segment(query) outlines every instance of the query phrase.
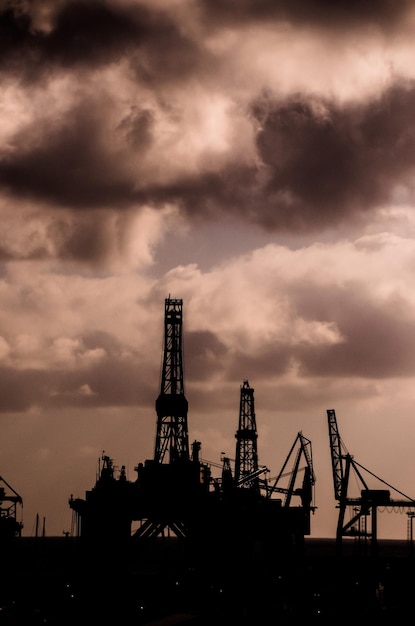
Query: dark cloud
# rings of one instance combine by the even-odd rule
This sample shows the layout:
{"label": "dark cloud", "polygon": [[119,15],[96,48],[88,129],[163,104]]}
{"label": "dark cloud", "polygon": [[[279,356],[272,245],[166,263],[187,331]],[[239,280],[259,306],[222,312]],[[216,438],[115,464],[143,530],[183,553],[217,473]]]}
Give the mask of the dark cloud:
{"label": "dark cloud", "polygon": [[120,356],[123,350],[123,346],[116,336],[105,331],[95,330],[83,335],[82,340],[83,346],[88,350],[93,350],[99,348],[104,349],[107,354],[113,356]]}
{"label": "dark cloud", "polygon": [[320,288],[313,291],[303,285],[297,290],[293,288],[295,306],[298,313],[306,319],[335,324],[342,338],[340,343],[325,345],[296,346],[292,354],[299,364],[301,373],[306,376],[339,377],[355,377],[376,379],[413,376],[415,372],[415,322],[409,304],[397,296],[378,301],[373,299],[356,284],[350,284],[343,288],[333,286],[329,289]]}
{"label": "dark cloud", "polygon": [[180,204],[190,218],[202,215],[207,218],[223,211],[262,225],[265,229],[304,232],[338,225],[363,215],[393,200],[397,186],[411,194],[414,189],[412,172],[415,166],[415,124],[413,114],[415,103],[415,84],[404,85],[398,84],[374,100],[359,104],[341,106],[328,101],[298,97],[281,102],[269,97],[259,99],[252,106],[252,112],[261,127],[257,135],[258,152],[265,170],[229,165],[217,173],[201,174],[196,178],[181,180],[167,188],[154,190],[154,197],[172,199]]}
{"label": "dark cloud", "polygon": [[61,245],[57,249],[57,256],[68,261],[73,260],[82,262],[88,264],[94,264],[99,263],[109,256],[111,246],[110,225],[101,212],[97,213],[88,219],[78,220],[70,224],[61,223],[61,229],[57,223],[54,228],[55,233],[60,230],[59,234],[55,240],[60,241]]}
{"label": "dark cloud", "polygon": [[175,24],[174,15],[170,17],[166,12],[139,6],[118,6],[116,2],[89,1],[69,2],[56,15],[52,30],[43,40],[42,47],[43,60],[54,61],[63,66],[86,65],[90,66],[117,61],[128,54],[128,58],[141,79],[151,82],[174,79],[175,83],[196,70],[200,56],[197,44],[183,34],[182,30]]}
{"label": "dark cloud", "polygon": [[[156,371],[151,374],[151,367],[141,370],[136,360],[129,360],[107,356],[94,365],[65,370],[56,368],[38,370],[9,368],[4,366],[0,368],[0,412],[18,412],[27,410],[34,406],[42,408],[72,406],[81,407],[122,406],[138,406],[153,405],[156,397],[158,376]],[[149,385],[149,375],[152,379]]]}
{"label": "dark cloud", "polygon": [[186,333],[185,342],[185,352],[184,356],[185,362],[185,374],[186,378],[189,382],[202,381],[206,381],[218,374],[218,369],[223,367],[222,362],[227,352],[226,346],[214,333],[207,331],[194,331]]}
{"label": "dark cloud", "polygon": [[292,364],[293,349],[292,345],[282,342],[274,342],[259,349],[255,349],[255,354],[248,354],[245,352],[239,351],[233,354],[226,370],[226,376],[228,380],[237,382],[243,378],[254,379],[263,381],[284,375],[289,369]]}
{"label": "dark cloud", "polygon": [[[401,298],[394,296],[384,300],[375,300],[356,283],[347,284],[343,287],[315,288],[312,283],[308,286],[302,282],[298,285],[293,284],[288,291],[296,315],[308,322],[319,322],[323,324],[333,324],[342,338],[338,343],[310,343],[299,340],[295,342],[295,335],[287,342],[282,339],[256,348],[254,353],[249,354],[241,350],[226,352],[219,339],[212,337],[210,333],[193,333],[194,344],[190,345],[191,353],[187,352],[189,363],[193,365],[202,362],[206,366],[199,372],[196,368],[196,373],[206,380],[211,376],[217,374],[220,368],[222,380],[237,383],[245,378],[264,381],[273,379],[277,380],[295,366],[304,378],[317,377],[325,380],[341,378],[380,379],[391,377],[409,377],[415,374],[415,323],[410,305]],[[195,377],[191,366],[188,372],[189,379],[193,381]],[[218,354],[214,351],[217,345],[221,346]],[[205,357],[212,350],[210,357]]]}
{"label": "dark cloud", "polygon": [[120,123],[116,129],[123,134],[126,140],[132,147],[134,149],[142,150],[152,144],[153,138],[153,124],[154,118],[153,114],[150,110],[139,107],[136,105],[132,107],[130,112]]}
{"label": "dark cloud", "polygon": [[18,412],[26,410],[32,406],[41,403],[44,397],[44,392],[43,387],[47,379],[47,375],[40,371],[36,370],[18,370],[2,366],[0,369],[0,412]]}
{"label": "dark cloud", "polygon": [[57,383],[47,401],[48,406],[87,406],[91,407],[108,406],[139,406],[154,405],[157,391],[158,371],[152,372],[151,367],[142,368],[135,358],[124,358],[107,356],[93,365],[52,378]]}
{"label": "dark cloud", "polygon": [[140,45],[146,33],[146,25],[138,20],[133,20],[131,12],[119,8],[114,3],[90,1],[76,1],[68,3],[56,14],[51,30],[40,39],[39,46],[44,60],[48,60],[64,66],[72,66],[81,64],[94,65],[115,61],[123,56],[131,47]]}
{"label": "dark cloud", "polygon": [[[75,208],[120,207],[136,203],[162,205],[166,202],[176,202],[190,219],[217,217],[223,212],[256,222],[268,229],[304,231],[338,225],[354,216],[361,215],[392,200],[397,186],[413,192],[412,172],[415,166],[415,85],[396,85],[377,99],[363,104],[340,106],[326,101],[298,98],[280,102],[269,97],[253,103],[252,112],[260,125],[257,137],[258,150],[266,172],[233,162],[218,171],[178,178],[173,183],[155,185],[138,175],[134,178],[124,165],[129,153],[111,153],[103,141],[105,121],[84,102],[56,127],[44,132],[39,143],[28,144],[23,132],[14,138],[14,152],[5,155],[0,163],[0,181],[7,190],[17,196],[39,199],[53,204]],[[137,153],[146,151],[151,144],[153,131],[151,111],[136,108],[120,123],[117,130]],[[86,231],[84,239],[74,234],[80,247],[91,239]],[[75,254],[74,238],[69,236],[67,245]]]}
{"label": "dark cloud", "polygon": [[78,214],[71,220],[57,219],[49,229],[49,235],[55,243],[55,249],[54,254],[61,259],[68,262],[74,261],[97,267],[104,265],[113,254],[117,257],[121,250],[120,237],[124,231],[128,230],[129,218],[128,213],[118,214],[113,211],[99,210],[84,214]]}
{"label": "dark cloud", "polygon": [[[140,80],[152,85],[168,82],[178,83],[190,77],[206,76],[215,72],[216,57],[200,44],[196,32],[223,29],[258,20],[265,22],[275,21],[343,29],[375,24],[388,28],[399,24],[411,6],[410,0],[357,0],[334,2],[327,0],[201,0],[191,7],[193,18],[189,18],[190,25],[197,15],[197,28],[193,31],[178,12],[135,4],[121,4],[113,0],[79,0],[51,3],[47,0],[41,0],[36,4],[23,5],[19,2],[8,2],[0,14],[0,69],[30,83],[53,71],[86,69],[116,63],[124,58],[129,62]],[[46,28],[38,17],[43,11],[49,15]]]}
{"label": "dark cloud", "polygon": [[[64,119],[40,123],[36,120],[34,128],[25,129],[16,135],[13,142],[13,153],[4,155],[0,162],[0,183],[9,191],[23,197],[36,198],[60,206],[91,208],[132,202],[134,181],[125,173],[118,154],[110,154],[104,142],[105,120],[99,102],[81,102],[66,115]],[[145,131],[140,131],[144,139],[143,150],[148,143],[149,123],[145,117],[140,127],[145,126]],[[127,132],[138,134],[141,120],[136,119],[134,132],[132,128]],[[138,150],[138,139],[134,148]]]}
{"label": "dark cloud", "polygon": [[128,7],[104,0],[80,0],[56,5],[47,29],[36,28],[32,14],[8,8],[0,13],[0,69],[8,73],[12,71],[14,75],[29,83],[52,71],[75,70],[79,72],[85,69],[116,63],[123,59],[128,60],[141,80],[154,83],[166,80],[178,81],[199,69],[202,57],[198,49],[198,44],[187,37],[175,22],[173,14],[170,18],[167,12],[136,5]]}
{"label": "dark cloud", "polygon": [[[14,216],[9,209],[5,222],[10,221],[10,229],[0,242],[0,261],[19,260],[44,260],[56,257],[70,264],[79,262],[95,268],[102,268],[110,259],[118,260],[123,257],[124,234],[128,232],[134,215],[132,211],[117,212],[112,210],[98,210],[86,212],[54,211],[37,211],[33,214],[29,211],[21,216]],[[22,226],[21,222],[26,216],[26,225]]]}
{"label": "dark cloud", "polygon": [[[316,229],[341,225],[352,219],[360,219],[379,206],[391,201],[398,187],[409,195],[413,192],[413,170],[415,166],[415,84],[396,84],[377,98],[357,104],[341,105],[318,97],[310,98],[303,94],[283,100],[272,94],[255,98],[247,114],[257,130],[258,165],[242,160],[240,151],[232,156],[231,146],[224,165],[215,167],[208,155],[198,155],[199,166],[187,173],[184,165],[175,176],[165,158],[163,176],[152,178],[151,167],[144,173],[140,166],[150,152],[155,163],[159,128],[154,113],[148,105],[137,102],[114,123],[112,104],[98,96],[85,96],[59,119],[54,116],[46,121],[35,119],[17,132],[0,151],[0,186],[16,198],[37,201],[56,207],[87,210],[106,207],[116,210],[144,204],[156,207],[171,203],[178,205],[190,220],[217,218],[225,214],[258,224],[270,231],[312,232]],[[35,30],[29,15],[9,9],[0,14],[0,65],[7,69],[19,67],[34,79],[42,68],[92,67],[127,58],[138,79],[153,88],[154,102],[162,108],[169,124],[174,124],[174,115],[167,102],[161,103],[156,87],[168,81],[178,84],[190,78],[206,81],[205,69],[213,73],[212,61],[205,49],[174,22],[175,16],[137,5],[128,7],[113,2],[78,1],[58,5],[48,30]],[[358,9],[363,17],[393,20],[408,8],[408,3],[376,2],[330,3],[321,1],[262,2],[229,3],[237,13],[301,16],[319,20],[324,14],[340,20],[344,15],[356,16]],[[66,258],[95,259],[104,253],[107,240],[104,226],[95,232],[92,221],[81,229],[62,221],[54,225],[57,254]],[[221,14],[226,4],[216,0],[209,4],[209,12]],[[47,253],[41,245],[30,253],[32,258],[41,258]]]}
{"label": "dark cloud", "polygon": [[115,335],[104,331],[94,330],[79,338],[79,346],[73,357],[77,359],[76,368],[73,361],[55,366],[36,369],[24,368],[17,369],[13,367],[4,365],[0,367],[0,412],[15,412],[27,410],[34,406],[43,408],[71,406],[80,407],[125,406],[144,406],[149,405],[153,407],[158,390],[159,372],[143,358],[139,358],[130,348],[126,349]]}
{"label": "dark cloud", "polygon": [[30,18],[27,16],[18,16],[10,9],[0,12],[0,69],[6,69],[13,73],[20,67],[23,59],[30,60],[32,52],[30,29]]}
{"label": "dark cloud", "polygon": [[256,21],[287,21],[296,24],[309,24],[318,26],[343,29],[349,26],[375,24],[385,28],[389,28],[398,24],[412,6],[411,0],[339,0],[334,2],[330,0],[202,0],[201,4],[209,22],[233,25],[240,23]]}
{"label": "dark cloud", "polygon": [[268,180],[263,189],[264,208],[258,217],[259,221],[274,227],[309,229],[340,223],[350,215],[368,211],[392,199],[396,186],[402,185],[413,191],[412,171],[415,165],[415,125],[412,111],[415,104],[415,85],[396,85],[376,100],[357,105],[339,106],[325,101],[310,101],[300,98],[279,104],[271,101],[258,103],[252,108],[262,127],[257,138],[260,155],[268,170]]}

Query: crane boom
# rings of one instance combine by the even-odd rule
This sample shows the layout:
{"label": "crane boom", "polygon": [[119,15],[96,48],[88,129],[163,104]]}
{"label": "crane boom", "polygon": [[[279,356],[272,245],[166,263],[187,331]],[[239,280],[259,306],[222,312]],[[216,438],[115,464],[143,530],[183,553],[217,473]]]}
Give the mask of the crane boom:
{"label": "crane boom", "polygon": [[344,469],[341,448],[341,441],[338,428],[335,411],[334,409],[328,409],[327,411],[329,434],[332,466],[334,489],[335,499],[340,501],[342,497],[344,481]]}

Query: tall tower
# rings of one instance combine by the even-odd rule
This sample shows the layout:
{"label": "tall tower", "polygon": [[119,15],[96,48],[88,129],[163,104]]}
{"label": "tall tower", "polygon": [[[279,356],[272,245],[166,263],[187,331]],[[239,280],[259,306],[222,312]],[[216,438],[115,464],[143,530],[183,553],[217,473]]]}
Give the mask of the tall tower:
{"label": "tall tower", "polygon": [[192,454],[190,458],[187,416],[188,410],[188,403],[184,393],[182,347],[182,330],[183,320],[181,299],[173,299],[169,297],[165,301],[164,332],[164,351],[160,392],[156,400],[157,426],[154,459],[145,461],[137,466],[137,496],[133,519],[140,522],[140,527],[133,533],[136,540],[154,538],[172,532],[178,537],[185,539],[193,537],[200,521],[200,505],[205,503],[210,484],[210,468],[199,460],[200,442],[194,441],[192,445]]}
{"label": "tall tower", "polygon": [[245,487],[257,490],[259,491],[258,470],[257,437],[254,401],[254,389],[250,387],[246,379],[241,387],[240,398],[239,425],[235,436],[237,440],[236,449],[235,472],[235,481],[236,485],[241,484]]}
{"label": "tall tower", "polygon": [[172,299],[170,297],[165,300],[164,331],[164,351],[160,393],[156,401],[157,425],[154,460],[158,463],[163,463],[167,453],[169,458],[169,463],[189,460],[188,422],[187,424],[188,403],[184,393],[183,359],[182,352],[183,303],[182,299]]}

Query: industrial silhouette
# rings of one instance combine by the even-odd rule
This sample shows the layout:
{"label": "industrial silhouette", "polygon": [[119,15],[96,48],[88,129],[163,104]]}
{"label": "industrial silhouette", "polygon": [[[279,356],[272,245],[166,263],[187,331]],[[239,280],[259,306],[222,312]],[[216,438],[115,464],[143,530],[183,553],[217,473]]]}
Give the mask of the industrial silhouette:
{"label": "industrial silhouette", "polygon": [[0,476],[0,541],[7,541],[13,538],[21,536],[21,532],[23,528],[22,515],[23,499],[4,478]]}
{"label": "industrial silhouette", "polygon": [[[163,359],[160,390],[155,402],[157,421],[153,458],[137,463],[135,481],[127,478],[125,466],[118,467],[105,451],[98,461],[96,481],[83,497],[69,496],[69,506],[72,513],[72,529],[59,538],[47,538],[44,533],[33,538],[22,537],[23,522],[17,517],[24,500],[3,478],[0,490],[0,542],[7,567],[0,569],[0,624],[57,624],[65,626],[81,619],[92,624],[191,624],[326,623],[342,623],[360,616],[382,622],[405,618],[412,607],[412,590],[415,583],[415,562],[412,546],[412,522],[415,515],[415,501],[399,492],[403,499],[392,500],[388,482],[379,489],[369,488],[363,473],[381,480],[361,465],[344,449],[334,409],[327,410],[334,493],[339,511],[335,540],[315,540],[310,537],[312,515],[315,510],[315,482],[311,441],[299,431],[278,473],[271,478],[269,468],[259,464],[254,390],[246,379],[241,384],[234,460],[222,452],[221,465],[203,459],[201,441],[189,443],[188,402],[185,393],[183,358],[183,300],[165,298]],[[401,546],[379,542],[377,534],[377,508],[387,506],[407,509],[410,542]],[[354,471],[361,485],[360,495],[352,495],[350,477]],[[214,477],[214,467],[221,471]]]}
{"label": "industrial silhouette", "polygon": [[[356,461],[351,454],[347,452],[339,434],[335,410],[330,408],[327,412],[335,499],[338,501],[339,514],[336,535],[336,548],[339,555],[342,551],[344,537],[356,537],[360,543],[369,544],[369,548],[375,557],[378,546],[377,517],[378,507],[401,508],[414,509],[415,501],[392,486]],[[392,499],[390,489],[370,489],[364,477],[365,474],[374,477],[385,486],[391,488],[406,499]],[[359,496],[352,496],[349,492],[350,481],[352,472],[362,488]],[[351,512],[349,519],[345,520],[346,510]]]}
{"label": "industrial silhouette", "polygon": [[[280,480],[294,446],[280,474],[272,485],[264,476],[269,470],[258,465],[257,434],[254,393],[247,380],[241,385],[239,419],[237,431],[234,471],[229,457],[224,456],[221,479],[212,477],[212,464],[201,459],[201,442],[195,441],[189,446],[188,423],[188,402],[186,398],[183,371],[183,301],[169,297],[165,301],[164,330],[164,349],[160,391],[155,403],[157,418],[154,457],[136,465],[137,479],[131,482],[126,479],[124,467],[116,477],[112,459],[105,455],[94,487],[81,498],[71,498],[69,503],[75,515],[73,530],[83,543],[113,545],[137,544],[165,536],[174,536],[182,542],[182,551],[195,561],[190,564],[210,566],[228,556],[236,568],[240,561],[260,556],[267,559],[299,557],[304,549],[304,536],[310,534],[310,513],[314,511],[313,490],[315,479],[312,465],[311,442],[301,434],[296,437],[298,451],[288,488],[280,487]],[[306,459],[306,469],[301,487],[296,484],[301,458]],[[132,533],[133,523],[139,527]],[[285,494],[284,501],[278,496]]]}

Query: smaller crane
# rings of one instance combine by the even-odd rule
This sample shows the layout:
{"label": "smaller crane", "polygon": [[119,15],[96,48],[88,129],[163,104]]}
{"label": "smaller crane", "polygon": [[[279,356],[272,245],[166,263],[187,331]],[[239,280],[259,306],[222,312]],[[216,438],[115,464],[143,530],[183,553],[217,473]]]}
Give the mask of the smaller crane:
{"label": "smaller crane", "polygon": [[[377,509],[382,506],[407,508],[415,506],[415,501],[387,483],[359,463],[346,451],[340,436],[334,409],[328,409],[327,414],[335,498],[338,502],[339,512],[336,535],[336,550],[339,556],[342,552],[343,537],[347,536],[362,537],[371,539],[372,556],[377,554]],[[405,500],[392,500],[389,489],[370,489],[363,476],[363,470],[385,485],[406,498]],[[350,475],[353,470],[362,487],[360,496],[351,497],[349,491]],[[352,509],[352,517],[345,522],[346,510]],[[367,528],[369,515],[371,519],[371,527]]]}
{"label": "smaller crane", "polygon": [[[285,494],[283,505],[284,509],[290,507],[293,496],[299,496],[301,500],[301,504],[307,521],[306,530],[306,534],[310,534],[310,511],[314,512],[316,508],[314,505],[314,486],[316,481],[313,467],[311,441],[304,436],[300,430],[297,435],[293,443],[282,467],[272,486],[267,488],[268,497],[271,497],[274,492],[278,493]],[[287,466],[294,455],[294,461],[291,469],[288,473],[289,477],[288,487],[281,487],[281,481],[287,474]],[[301,487],[296,487],[298,475],[301,469],[303,469],[304,473]],[[300,468],[300,463],[303,458],[305,463],[304,467]]]}

